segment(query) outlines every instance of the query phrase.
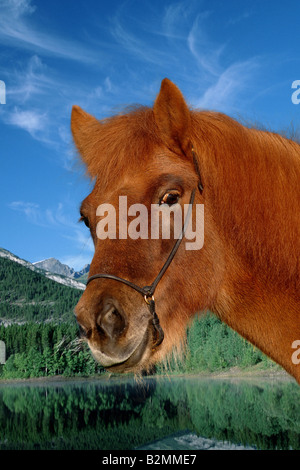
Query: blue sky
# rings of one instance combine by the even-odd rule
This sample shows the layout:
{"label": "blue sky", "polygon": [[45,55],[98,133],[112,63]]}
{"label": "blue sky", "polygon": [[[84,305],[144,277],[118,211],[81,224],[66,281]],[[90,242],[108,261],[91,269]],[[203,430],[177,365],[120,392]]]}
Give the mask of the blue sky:
{"label": "blue sky", "polygon": [[300,79],[299,28],[300,4],[298,0],[196,0],[177,2],[161,0],[138,1],[60,0],[0,0],[0,79],[6,83],[6,104],[0,104],[0,133],[1,231],[0,246],[31,262],[54,256],[78,270],[92,259],[93,249],[87,229],[77,222],[80,203],[92,188],[77,161],[70,133],[70,114],[72,105],[76,103],[99,118],[110,116],[127,105],[136,103],[152,105],[163,78],[168,77],[178,85],[192,106],[222,111],[232,116],[251,122],[260,123],[276,131],[287,128],[292,121],[296,127],[300,122],[300,107],[292,103],[292,82]]}

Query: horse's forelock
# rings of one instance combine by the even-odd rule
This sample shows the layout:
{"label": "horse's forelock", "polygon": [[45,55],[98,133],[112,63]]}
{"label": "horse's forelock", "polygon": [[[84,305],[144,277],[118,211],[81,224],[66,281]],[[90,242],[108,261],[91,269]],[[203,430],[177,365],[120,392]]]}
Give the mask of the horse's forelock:
{"label": "horse's forelock", "polygon": [[89,175],[97,179],[103,189],[115,181],[120,182],[126,172],[139,169],[146,165],[153,154],[155,147],[162,144],[157,133],[152,109],[143,107],[140,107],[125,113],[100,121],[99,124],[90,135],[88,164],[87,165]]}

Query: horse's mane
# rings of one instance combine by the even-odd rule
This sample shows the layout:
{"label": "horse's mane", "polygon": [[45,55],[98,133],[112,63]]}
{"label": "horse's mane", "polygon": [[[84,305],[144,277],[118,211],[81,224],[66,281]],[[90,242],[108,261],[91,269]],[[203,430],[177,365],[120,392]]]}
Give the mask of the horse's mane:
{"label": "horse's mane", "polygon": [[221,113],[195,112],[193,116],[194,139],[197,144],[200,162],[203,166],[204,182],[206,189],[206,197],[210,202],[210,209],[214,214],[218,225],[222,225],[222,231],[230,242],[240,254],[251,269],[287,289],[291,288],[298,292],[300,287],[300,263],[299,259],[300,245],[300,145],[277,134],[253,129],[249,129]]}
{"label": "horse's mane", "polygon": [[[263,266],[264,276],[287,288],[294,287],[295,291],[299,291],[300,275],[299,259],[300,247],[300,145],[275,133],[249,128],[223,114],[219,113],[193,110],[191,138],[198,155],[200,168],[203,178],[205,201],[226,238],[240,254],[251,270],[259,272]],[[101,121],[101,127],[92,121],[87,135],[94,137],[88,140],[85,146],[89,162],[89,171],[92,176],[99,176],[99,181],[103,189],[114,181],[118,180],[130,167],[142,169],[155,148],[162,145],[155,122],[152,108],[144,107],[137,107],[123,113]]]}

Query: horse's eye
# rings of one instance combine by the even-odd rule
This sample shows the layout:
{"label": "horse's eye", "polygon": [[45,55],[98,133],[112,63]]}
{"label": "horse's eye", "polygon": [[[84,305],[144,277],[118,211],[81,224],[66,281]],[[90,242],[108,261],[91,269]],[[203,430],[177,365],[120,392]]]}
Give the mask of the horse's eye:
{"label": "horse's eye", "polygon": [[175,204],[178,203],[180,196],[180,195],[178,192],[174,191],[172,192],[167,192],[160,201],[160,204],[167,204],[170,206]]}
{"label": "horse's eye", "polygon": [[79,221],[84,223],[86,226],[87,227],[89,228],[90,227],[89,220],[88,218],[83,215],[82,214],[79,220]]}

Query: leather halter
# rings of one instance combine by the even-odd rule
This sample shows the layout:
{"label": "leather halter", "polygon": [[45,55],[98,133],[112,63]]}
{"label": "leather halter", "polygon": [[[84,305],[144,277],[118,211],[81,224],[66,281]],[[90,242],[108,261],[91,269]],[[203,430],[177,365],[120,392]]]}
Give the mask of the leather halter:
{"label": "leather halter", "polygon": [[[104,278],[120,282],[130,287],[143,295],[145,302],[146,302],[153,317],[152,322],[158,336],[154,345],[153,348],[158,347],[162,342],[164,338],[164,332],[160,325],[159,319],[156,313],[154,294],[159,283],[175,256],[185,234],[190,218],[194,202],[196,189],[194,189],[191,194],[188,210],[180,236],[176,242],[167,259],[154,281],[150,286],[141,287],[127,280],[111,274],[102,273],[96,274],[88,278],[86,285],[87,285],[92,281],[96,279]],[[203,188],[197,158],[194,150],[192,147],[192,151],[195,169],[199,178],[198,183],[198,189],[202,195]]]}

